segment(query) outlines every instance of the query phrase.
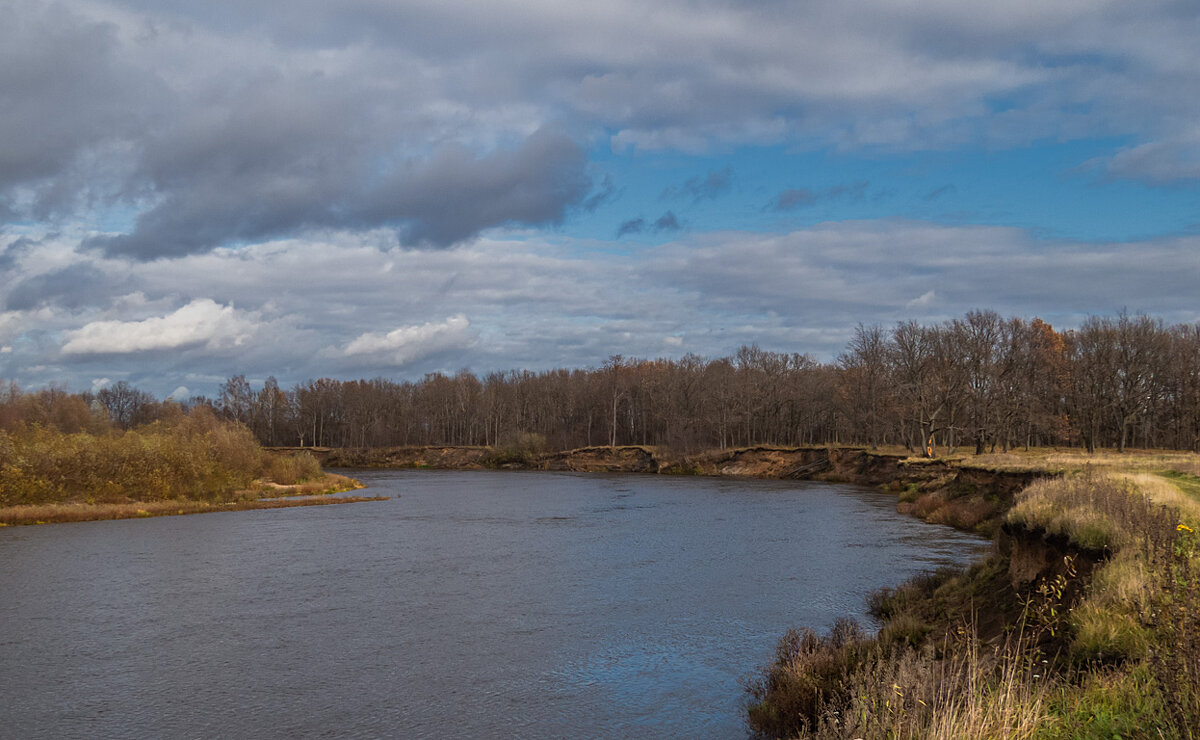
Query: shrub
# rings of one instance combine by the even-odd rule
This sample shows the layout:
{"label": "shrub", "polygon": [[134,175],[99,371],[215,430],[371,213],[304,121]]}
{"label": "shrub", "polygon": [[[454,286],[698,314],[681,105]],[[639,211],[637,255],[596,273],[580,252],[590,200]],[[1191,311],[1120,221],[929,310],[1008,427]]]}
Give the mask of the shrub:
{"label": "shrub", "polygon": [[509,465],[526,465],[531,463],[546,450],[546,440],[544,436],[536,433],[521,432],[505,439],[481,459],[482,464],[488,467],[501,467]]}
{"label": "shrub", "polygon": [[188,415],[154,423],[133,431],[98,434],[83,432],[68,434],[45,427],[19,424],[7,432],[0,432],[0,505],[59,503],[74,501],[92,503],[118,503],[124,501],[150,501],[176,498],[227,499],[238,489],[247,488],[261,472],[263,464],[262,451],[246,427],[219,420],[203,406]]}
{"label": "shrub", "polygon": [[816,727],[827,704],[836,701],[845,690],[846,680],[868,656],[875,643],[866,641],[866,635],[856,622],[843,619],[838,621],[828,635],[819,638],[811,629],[792,629],[786,633],[777,646],[775,660],[747,690],[750,696],[748,711],[750,725],[755,732],[770,737],[789,737]]}
{"label": "shrub", "polygon": [[268,455],[265,465],[265,476],[274,482],[283,485],[292,485],[315,479],[322,475],[322,470],[317,460],[310,454],[306,452],[295,452],[287,455]]}

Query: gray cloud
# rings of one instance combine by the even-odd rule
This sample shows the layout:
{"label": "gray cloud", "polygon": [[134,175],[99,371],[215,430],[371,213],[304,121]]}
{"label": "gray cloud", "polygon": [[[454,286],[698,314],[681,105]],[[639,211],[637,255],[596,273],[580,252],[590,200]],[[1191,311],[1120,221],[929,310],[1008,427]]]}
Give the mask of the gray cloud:
{"label": "gray cloud", "polygon": [[0,27],[0,101],[4,101],[4,115],[0,117],[0,207],[11,213],[27,211],[40,218],[55,213],[69,211],[117,185],[96,173],[93,166],[102,160],[107,167],[125,148],[125,143],[158,124],[158,112],[169,103],[168,94],[152,72],[126,54],[114,23],[90,18],[70,9],[69,4],[44,4],[19,0],[0,6],[6,20]]}
{"label": "gray cloud", "polygon": [[72,309],[107,304],[118,291],[129,292],[129,278],[113,279],[97,270],[92,264],[78,263],[60,269],[24,278],[7,290],[3,297],[5,309],[11,311],[22,311],[50,305]]}
{"label": "gray cloud", "polygon": [[[185,2],[6,0],[0,38],[0,99],[11,101],[0,120],[0,210],[9,221],[109,214],[110,235],[93,243],[111,253],[150,258],[323,228],[395,227],[429,245],[444,245],[502,224],[553,225],[571,205],[594,209],[607,192],[604,186],[591,198],[582,159],[584,131],[608,137],[613,147],[699,151],[748,143],[781,143],[846,151],[941,149],[978,143],[1014,147],[1045,138],[1125,137],[1133,143],[1107,160],[1110,176],[1168,183],[1197,178],[1200,60],[1187,3],[936,3],[911,6],[876,0],[853,4],[820,0],[800,5],[667,0],[650,7],[627,0],[546,10],[513,0],[387,4],[369,0],[346,3]],[[728,170],[690,179],[662,194],[695,202],[729,191]],[[465,195],[451,216],[446,189],[462,187]],[[534,134],[557,122],[572,134]]]}
{"label": "gray cloud", "polygon": [[652,229],[657,232],[678,231],[681,227],[680,223],[673,212],[669,211],[655,220]]}
{"label": "gray cloud", "polygon": [[786,189],[779,194],[771,206],[773,210],[781,211],[788,210],[811,205],[817,201],[819,196],[807,188],[799,188],[797,189]]}
{"label": "gray cloud", "polygon": [[1147,143],[1121,150],[1111,157],[1094,163],[1102,166],[1108,176],[1113,178],[1142,180],[1158,185],[1170,184],[1181,181],[1200,181],[1200,126],[1189,136]]}
{"label": "gray cloud", "polygon": [[567,207],[581,202],[591,188],[591,182],[584,172],[585,158],[579,146],[562,134],[542,129],[529,137],[517,151],[499,151],[486,157],[476,157],[466,150],[456,147],[443,149],[429,161],[393,178],[376,192],[361,213],[361,221],[367,226],[398,221],[409,223],[406,233],[413,241],[443,246],[463,240],[488,227],[511,223],[531,225],[560,223]]}
{"label": "gray cloud", "polygon": [[588,195],[581,205],[584,210],[590,212],[594,211],[600,206],[606,203],[611,202],[618,197],[618,191],[613,182],[612,175],[606,174],[597,185],[594,192]]}
{"label": "gray cloud", "polygon": [[869,183],[865,181],[854,182],[835,185],[817,192],[807,188],[785,189],[767,205],[768,210],[785,211],[814,205],[822,201],[841,200],[860,201],[865,197]]}
{"label": "gray cloud", "polygon": [[642,233],[646,227],[646,221],[642,216],[622,222],[619,226],[616,232],[616,237],[618,238],[632,234]]}
{"label": "gray cloud", "polygon": [[[1195,8],[1185,2],[1133,4],[1109,0],[895,3],[890,0],[730,3],[723,0],[534,4],[518,0],[291,2],[256,0],[0,0],[0,214],[7,243],[0,257],[0,377],[88,386],[93,378],[131,379],[208,391],[231,372],[274,373],[287,383],[331,372],[321,351],[366,336],[381,346],[462,315],[471,332],[447,324],[438,352],[343,356],[333,370],[350,375],[404,359],[395,373],[417,378],[424,371],[595,364],[615,351],[637,356],[663,351],[665,337],[687,337],[681,350],[717,355],[749,340],[780,349],[835,353],[855,322],[889,321],[899,314],[952,315],[983,304],[1013,314],[1035,309],[1068,324],[1077,316],[1116,309],[1111,299],[1176,320],[1194,320],[1195,238],[1112,244],[1035,241],[1021,230],[884,221],[848,223],[778,235],[744,232],[700,234],[616,260],[595,242],[503,238],[491,227],[552,225],[612,201],[619,193],[586,153],[723,152],[758,143],[833,156],[988,147],[996,150],[1044,141],[1120,140],[1124,147],[1094,160],[1095,172],[1167,186],[1194,181],[1200,172],[1200,47],[1194,39]],[[867,197],[866,182],[780,192],[766,208],[786,209]],[[694,205],[732,190],[732,170],[715,170],[667,188],[662,197]],[[675,211],[621,223],[617,236],[681,231]],[[169,350],[152,339],[163,327],[174,334]],[[415,244],[458,249],[412,251]]]}
{"label": "gray cloud", "polygon": [[639,217],[622,222],[617,229],[616,238],[620,238],[624,236],[646,232],[655,233],[664,233],[678,231],[683,227],[676,216],[672,211],[667,211],[652,222],[648,222],[644,217]]}
{"label": "gray cloud", "polygon": [[720,170],[711,171],[702,177],[697,176],[689,178],[683,183],[665,188],[660,195],[660,200],[683,199],[690,199],[693,204],[706,199],[715,199],[731,190],[733,171],[731,167],[726,167]]}
{"label": "gray cloud", "polygon": [[531,225],[560,223],[567,208],[580,202],[591,188],[581,148],[563,134],[539,129],[514,150],[500,150],[481,157],[458,145],[443,147],[426,161],[404,163],[381,179],[364,183],[366,173],[348,173],[346,166],[332,163],[334,156],[307,158],[293,164],[269,162],[281,153],[260,153],[243,160],[239,150],[250,148],[246,141],[233,148],[213,145],[212,155],[223,161],[169,176],[182,181],[171,196],[140,216],[130,234],[93,238],[86,243],[111,255],[123,255],[143,259],[192,253],[231,242],[268,239],[308,228],[395,226],[410,242],[442,247],[470,238],[485,228],[512,223]]}

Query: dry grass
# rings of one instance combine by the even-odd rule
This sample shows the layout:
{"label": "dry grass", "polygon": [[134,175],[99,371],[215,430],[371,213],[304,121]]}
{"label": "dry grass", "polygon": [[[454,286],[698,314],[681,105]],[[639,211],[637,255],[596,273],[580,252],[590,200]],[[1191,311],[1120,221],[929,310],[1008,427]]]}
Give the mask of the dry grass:
{"label": "dry grass", "polygon": [[809,631],[791,631],[778,646],[776,663],[750,688],[750,726],[761,737],[794,737],[818,740],[859,737],[920,739],[999,738],[1029,738],[1049,722],[1048,699],[1052,682],[1043,674],[1042,663],[1029,661],[1021,632],[996,648],[984,648],[973,629],[962,629],[963,636],[955,641],[918,649],[885,644],[867,637],[851,623],[842,622],[825,638],[818,638]]}
{"label": "dry grass", "polygon": [[0,526],[59,523],[138,518],[207,513],[222,511],[237,511],[353,503],[387,500],[388,497],[351,497],[298,498],[243,500],[222,503],[188,500],[147,502],[123,504],[57,504],[14,506],[0,508]]}
{"label": "dry grass", "polygon": [[1200,454],[1187,452],[1156,450],[1128,450],[1122,454],[1111,450],[1098,450],[1091,455],[1082,450],[1050,448],[1034,448],[1029,451],[1015,450],[1005,453],[963,456],[954,459],[958,462],[973,467],[981,467],[994,470],[1035,471],[1058,473],[1078,472],[1088,467],[1099,470],[1117,470],[1131,472],[1156,472],[1166,470],[1174,470],[1200,476]]}
{"label": "dry grass", "polygon": [[291,485],[319,478],[322,474],[320,463],[307,451],[295,451],[287,454],[272,454],[265,456],[263,468],[265,477],[275,483],[283,485]]}
{"label": "dry grass", "polygon": [[1010,523],[1022,525],[1027,529],[1065,536],[1072,542],[1085,549],[1115,551],[1136,541],[1149,528],[1174,527],[1174,522],[1167,522],[1162,505],[1154,500],[1126,473],[1101,472],[1088,467],[1081,473],[1032,482],[1017,498],[1007,517]]}
{"label": "dry grass", "polygon": [[300,483],[286,485],[273,481],[256,481],[252,488],[243,492],[243,495],[258,495],[274,497],[289,497],[323,495],[361,489],[367,487],[360,482],[350,477],[329,473],[321,473],[319,477]]}
{"label": "dry grass", "polygon": [[388,497],[327,497],[330,494],[366,488],[361,482],[345,476],[325,473],[320,478],[305,483],[286,486],[266,481],[257,481],[253,488],[237,492],[231,501],[200,501],[189,499],[141,502],[132,501],[124,502],[90,503],[83,502],[21,505],[0,507],[0,526],[73,522],[152,517],[216,512],[282,508],[383,500]]}

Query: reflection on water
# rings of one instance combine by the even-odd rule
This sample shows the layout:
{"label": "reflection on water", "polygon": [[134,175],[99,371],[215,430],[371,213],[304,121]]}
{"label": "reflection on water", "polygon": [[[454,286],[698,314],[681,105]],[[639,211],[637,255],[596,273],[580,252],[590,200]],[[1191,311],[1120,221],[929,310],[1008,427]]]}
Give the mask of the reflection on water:
{"label": "reflection on water", "polygon": [[778,638],[789,625],[829,626],[838,615],[862,613],[865,594],[917,572],[974,558],[981,540],[894,514],[895,497],[852,487],[810,483],[536,473],[368,471],[355,474],[388,502],[0,530],[0,737],[442,737],[744,738],[740,682],[767,660]]}

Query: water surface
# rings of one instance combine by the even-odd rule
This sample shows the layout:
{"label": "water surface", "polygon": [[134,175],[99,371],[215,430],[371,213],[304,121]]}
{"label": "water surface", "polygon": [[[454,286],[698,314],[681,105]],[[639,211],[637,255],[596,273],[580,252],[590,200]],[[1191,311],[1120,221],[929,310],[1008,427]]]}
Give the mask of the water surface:
{"label": "water surface", "polygon": [[0,533],[0,737],[317,737],[744,738],[741,683],[768,659],[779,636],[790,626],[828,627],[838,615],[863,615],[865,594],[942,564],[967,562],[979,553],[980,539],[895,514],[895,496],[849,486],[799,482],[535,473],[365,471],[354,473],[388,502],[2,529]]}

